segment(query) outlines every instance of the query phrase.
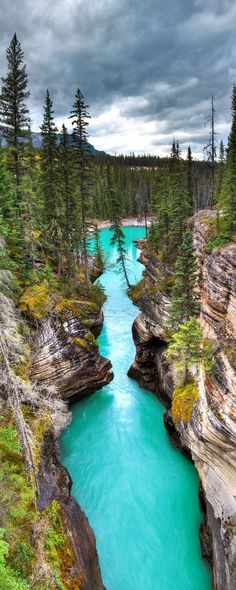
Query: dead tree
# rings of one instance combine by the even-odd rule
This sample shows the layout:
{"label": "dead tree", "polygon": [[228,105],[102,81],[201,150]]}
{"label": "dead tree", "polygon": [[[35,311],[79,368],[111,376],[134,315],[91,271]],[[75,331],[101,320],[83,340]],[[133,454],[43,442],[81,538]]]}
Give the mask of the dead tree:
{"label": "dead tree", "polygon": [[209,140],[208,144],[204,147],[204,151],[211,166],[211,170],[212,186],[211,195],[209,205],[211,209],[214,204],[215,186],[215,170],[216,152],[217,134],[215,130],[215,117],[216,111],[214,105],[215,98],[212,95],[211,100],[211,113],[206,117],[205,126],[210,125]]}

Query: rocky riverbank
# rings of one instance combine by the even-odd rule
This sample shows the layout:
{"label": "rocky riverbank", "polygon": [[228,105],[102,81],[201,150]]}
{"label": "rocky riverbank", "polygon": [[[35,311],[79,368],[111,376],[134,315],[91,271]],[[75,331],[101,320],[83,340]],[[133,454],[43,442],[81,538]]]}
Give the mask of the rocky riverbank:
{"label": "rocky riverbank", "polygon": [[136,356],[128,374],[139,381],[141,386],[155,393],[167,408],[165,423],[170,434],[183,451],[191,456],[199,473],[200,481],[201,498],[206,510],[206,518],[201,528],[203,554],[212,562],[214,590],[234,590],[236,586],[236,453],[236,384],[235,363],[236,313],[236,243],[231,243],[222,248],[215,249],[210,253],[205,252],[209,237],[211,220],[215,213],[203,211],[195,215],[193,222],[194,241],[199,262],[201,307],[200,319],[204,337],[213,340],[216,353],[216,363],[211,374],[207,375],[202,372],[198,381],[199,400],[195,407],[191,420],[185,425],[182,421],[176,428],[172,420],[170,412],[174,382],[172,370],[165,356],[166,349],[165,332],[170,302],[168,289],[163,289],[160,278],[160,264],[157,258],[145,248],[144,241],[140,261],[145,265],[144,278],[134,294],[134,299],[142,312],[135,321],[133,327],[133,336],[136,347]]}
{"label": "rocky riverbank", "polygon": [[[24,310],[23,316],[14,302],[11,271],[0,270],[0,317],[1,405],[0,444],[1,476],[0,488],[3,501],[0,513],[0,524],[8,550],[4,573],[15,578],[16,588],[40,590],[103,590],[94,534],[84,513],[71,494],[71,479],[60,463],[58,439],[62,429],[70,422],[69,403],[91,393],[110,382],[113,377],[110,361],[100,356],[96,339],[102,329],[103,317],[100,303],[80,298],[63,298],[61,293],[50,293],[48,287],[38,285],[26,290],[19,304]],[[4,241],[0,241],[0,247],[4,248]],[[45,302],[41,304],[43,295]]]}

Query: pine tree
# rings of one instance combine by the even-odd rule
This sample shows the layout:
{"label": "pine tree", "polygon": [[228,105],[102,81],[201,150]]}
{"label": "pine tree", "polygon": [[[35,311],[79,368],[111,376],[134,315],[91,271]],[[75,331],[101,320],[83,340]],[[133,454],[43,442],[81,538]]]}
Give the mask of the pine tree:
{"label": "pine tree", "polygon": [[[225,149],[224,144],[222,139],[220,143],[219,154],[219,161],[217,169],[217,185],[218,201],[220,201],[221,197],[222,187],[223,189],[224,180],[226,169],[226,162]],[[218,227],[218,234],[220,230],[219,215],[219,207],[217,211],[218,219],[217,223]]]}
{"label": "pine tree", "polygon": [[124,233],[121,228],[122,222],[120,200],[115,190],[112,186],[110,190],[111,206],[111,218],[110,216],[111,225],[110,229],[113,233],[110,241],[111,245],[117,245],[118,255],[117,262],[121,265],[122,269],[125,279],[128,288],[130,288],[130,284],[126,267],[126,255],[127,253],[124,245],[125,239]]}
{"label": "pine tree", "polygon": [[72,119],[73,131],[73,145],[75,152],[77,162],[78,178],[78,183],[80,195],[81,223],[82,249],[86,275],[86,282],[89,283],[87,243],[87,235],[88,231],[87,222],[87,217],[89,213],[91,204],[90,197],[92,180],[91,173],[91,155],[88,142],[88,135],[87,131],[88,121],[90,118],[88,111],[88,105],[86,105],[84,96],[79,88],[75,96],[75,101],[69,118]]}
{"label": "pine tree", "polygon": [[232,95],[232,121],[231,130],[228,141],[228,145],[226,165],[226,173],[223,190],[223,199],[222,197],[224,211],[225,215],[224,214],[223,229],[224,233],[229,238],[236,233],[236,85],[234,85]]}
{"label": "pine tree", "polygon": [[168,198],[169,206],[168,205],[169,213],[169,226],[170,246],[168,256],[170,260],[175,260],[178,249],[182,242],[184,226],[184,222],[188,215],[187,193],[186,188],[186,179],[185,170],[183,166],[183,162],[180,157],[180,150],[178,142],[177,143],[173,142],[171,157],[172,163],[171,163],[169,183],[169,200]]}
{"label": "pine tree", "polygon": [[176,330],[179,325],[189,320],[190,317],[195,315],[199,311],[198,298],[196,291],[197,283],[197,263],[194,254],[194,249],[191,230],[187,230],[184,235],[183,241],[180,247],[179,255],[177,258],[175,265],[175,282],[172,290],[171,299],[172,303],[170,311],[170,323],[172,330]]}
{"label": "pine tree", "polygon": [[187,159],[187,203],[188,215],[190,216],[192,215],[194,211],[193,192],[193,159],[192,155],[191,148],[192,147],[188,146]]}
{"label": "pine tree", "polygon": [[41,128],[42,144],[42,172],[43,170],[42,183],[43,191],[45,202],[45,212],[48,222],[53,218],[57,218],[58,202],[58,195],[57,186],[58,182],[57,175],[58,151],[57,146],[57,128],[54,121],[54,116],[53,103],[50,97],[49,89],[47,90],[45,99],[43,121]]}
{"label": "pine tree", "polygon": [[67,263],[64,273],[72,277],[74,273],[75,252],[79,245],[79,241],[78,237],[80,220],[79,222],[78,200],[76,197],[76,190],[75,188],[76,182],[74,170],[74,156],[72,146],[71,137],[68,133],[66,126],[63,123],[61,133],[59,149],[59,164],[60,186],[62,205],[63,222],[62,225],[64,249]]}
{"label": "pine tree", "polygon": [[48,247],[52,249],[53,257],[57,264],[59,274],[61,271],[61,266],[62,218],[61,203],[59,186],[58,163],[59,156],[57,142],[57,128],[54,121],[53,103],[50,97],[49,89],[46,94],[44,109],[43,122],[41,127],[42,143],[42,189],[44,200],[44,215],[46,226],[46,233],[48,240]]}
{"label": "pine tree", "polygon": [[169,238],[170,223],[169,212],[169,201],[170,195],[169,170],[159,172],[155,185],[152,197],[153,201],[153,208],[157,221],[152,225],[151,232],[149,232],[149,237],[152,249],[161,256],[163,261],[168,260],[170,243]]}
{"label": "pine tree", "polygon": [[0,119],[4,126],[3,133],[7,140],[8,145],[11,149],[9,152],[9,163],[14,175],[15,182],[16,200],[17,207],[20,209],[20,184],[22,172],[21,159],[21,153],[24,148],[24,142],[22,141],[27,135],[27,127],[30,121],[29,115],[29,111],[26,105],[26,101],[29,96],[29,92],[27,88],[28,82],[28,78],[25,65],[23,65],[23,61],[24,55],[17,37],[15,33],[6,52],[8,68],[8,72],[6,76],[1,78],[2,82],[2,86],[0,98]]}
{"label": "pine tree", "polygon": [[225,163],[225,149],[224,145],[223,140],[220,141],[219,156],[219,161],[221,164]]}
{"label": "pine tree", "polygon": [[103,255],[100,238],[100,232],[99,228],[97,224],[95,224],[94,228],[94,232],[95,250],[95,254],[96,256],[99,269],[102,269],[103,267]]}
{"label": "pine tree", "polygon": [[183,378],[185,384],[194,375],[202,365],[206,371],[211,369],[214,363],[212,346],[209,342],[204,340],[199,322],[196,318],[190,318],[185,325],[181,324],[177,332],[173,333],[171,342],[168,348],[168,359],[173,362],[177,370],[183,371]]}

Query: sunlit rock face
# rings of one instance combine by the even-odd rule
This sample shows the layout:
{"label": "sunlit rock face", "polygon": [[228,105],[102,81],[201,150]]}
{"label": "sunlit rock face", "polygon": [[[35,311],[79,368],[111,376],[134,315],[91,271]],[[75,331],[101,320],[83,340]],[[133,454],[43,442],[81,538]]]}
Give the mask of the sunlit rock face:
{"label": "sunlit rock face", "polygon": [[96,337],[99,333],[101,329],[103,321],[103,316],[101,312],[100,314],[89,319],[89,329],[83,325],[80,319],[72,317],[64,321],[59,317],[47,322],[40,328],[35,344],[35,351],[32,364],[31,373],[32,380],[39,382],[47,382],[55,386],[60,396],[64,399],[74,401],[94,392],[110,382],[113,377],[110,361],[100,356],[96,342],[92,335]]}
{"label": "sunlit rock face", "polygon": [[[189,450],[199,473],[206,506],[206,521],[202,528],[203,553],[213,561],[214,590],[235,590],[236,586],[236,375],[235,371],[236,357],[235,345],[236,333],[236,243],[231,243],[222,248],[215,249],[208,255],[204,249],[209,238],[209,223],[214,216],[214,212],[202,211],[195,215],[193,222],[193,236],[199,263],[201,308],[200,319],[205,339],[209,338],[214,342],[216,353],[216,364],[211,374],[207,375],[201,372],[198,383],[199,401],[196,405],[192,418],[187,425],[180,424],[178,432],[181,448]],[[142,386],[156,393],[167,407],[170,407],[173,388],[173,377],[165,355],[164,331],[168,314],[169,299],[161,292],[155,292],[154,286],[160,284],[160,273],[159,264],[152,255],[143,250],[141,260],[145,267],[144,277],[145,286],[137,302],[142,312],[134,322],[133,335],[136,346],[136,357],[129,371],[130,376],[136,378]],[[165,422],[170,433],[176,435],[169,413]]]}

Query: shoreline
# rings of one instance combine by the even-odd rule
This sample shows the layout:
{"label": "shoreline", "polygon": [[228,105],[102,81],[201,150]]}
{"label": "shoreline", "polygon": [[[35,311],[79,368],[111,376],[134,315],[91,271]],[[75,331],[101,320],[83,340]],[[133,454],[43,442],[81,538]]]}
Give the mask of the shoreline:
{"label": "shoreline", "polygon": [[[135,217],[127,217],[122,220],[122,226],[130,226],[141,227],[145,227],[145,224],[144,219],[141,221],[137,220],[139,219]],[[99,229],[101,229],[110,228],[111,224],[110,220],[105,219],[107,220],[97,220],[97,224]],[[150,227],[151,225],[151,220],[147,218],[147,226]]]}

